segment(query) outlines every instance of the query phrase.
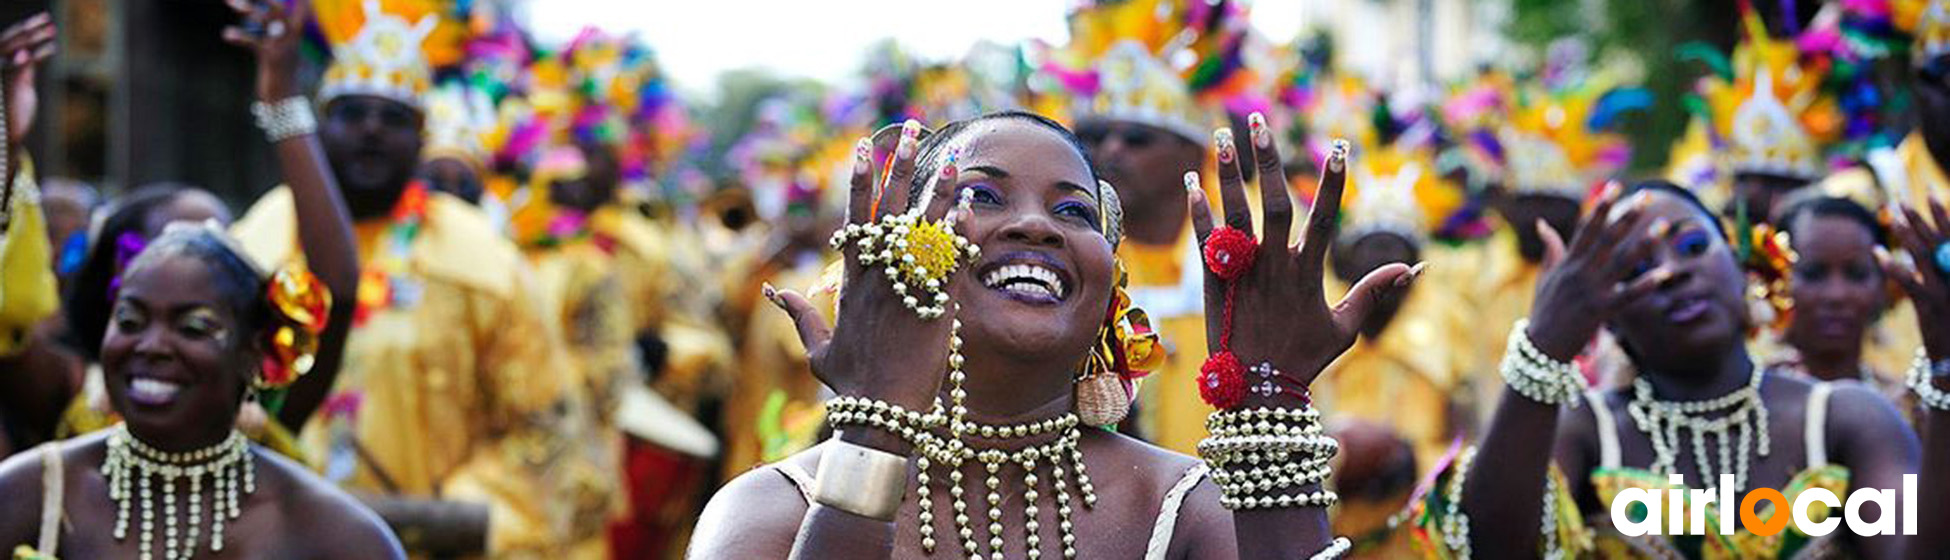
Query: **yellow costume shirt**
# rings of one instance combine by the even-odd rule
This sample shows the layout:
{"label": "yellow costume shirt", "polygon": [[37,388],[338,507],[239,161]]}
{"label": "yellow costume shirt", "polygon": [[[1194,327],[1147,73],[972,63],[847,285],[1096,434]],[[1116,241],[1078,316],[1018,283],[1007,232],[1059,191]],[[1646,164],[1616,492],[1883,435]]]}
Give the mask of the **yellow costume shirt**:
{"label": "yellow costume shirt", "polygon": [[[490,506],[490,555],[545,553],[562,546],[565,531],[547,513],[542,473],[564,455],[564,444],[552,432],[566,381],[553,330],[542,317],[529,287],[533,283],[519,253],[472,206],[435,192],[428,199],[424,220],[408,249],[403,270],[393,283],[393,303],[374,311],[350,333],[343,367],[320,421],[300,436],[307,453],[330,479],[350,489],[415,498],[480,502]],[[280,187],[265,195],[232,229],[254,259],[270,267],[298,258],[295,211],[290,190]],[[380,249],[361,242],[363,265],[371,267]],[[359,224],[364,242],[378,224]]]}
{"label": "yellow costume shirt", "polygon": [[20,170],[14,177],[12,200],[0,202],[9,206],[0,213],[8,216],[5,231],[0,231],[0,357],[19,353],[24,348],[35,325],[58,310],[59,302],[52,262],[52,252],[41,207],[38,187],[33,177],[31,164],[23,156]]}
{"label": "yellow costume shirt", "polygon": [[1147,313],[1165,345],[1167,356],[1163,366],[1142,379],[1139,393],[1142,431],[1155,444],[1184,454],[1196,454],[1196,442],[1208,436],[1204,421],[1212,409],[1199,397],[1196,379],[1207,352],[1203,306],[1203,271],[1194,236],[1188,230],[1180,234],[1177,242],[1169,246],[1146,245],[1131,239],[1125,239],[1117,251],[1129,275],[1129,292],[1135,305]]}

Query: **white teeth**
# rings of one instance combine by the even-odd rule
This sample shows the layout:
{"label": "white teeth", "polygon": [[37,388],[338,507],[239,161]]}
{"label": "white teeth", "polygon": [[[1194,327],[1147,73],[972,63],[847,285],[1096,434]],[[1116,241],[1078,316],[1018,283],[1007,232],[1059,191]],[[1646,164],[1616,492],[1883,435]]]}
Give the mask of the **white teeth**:
{"label": "white teeth", "polygon": [[133,395],[147,400],[159,400],[171,398],[182,388],[179,384],[147,378],[137,378],[130,381],[130,387]]}
{"label": "white teeth", "polygon": [[1067,288],[1055,271],[1039,265],[1021,264],[1001,266],[987,275],[982,280],[985,286],[993,288],[1005,287],[1010,290],[1058,298],[1063,297],[1067,292]]}

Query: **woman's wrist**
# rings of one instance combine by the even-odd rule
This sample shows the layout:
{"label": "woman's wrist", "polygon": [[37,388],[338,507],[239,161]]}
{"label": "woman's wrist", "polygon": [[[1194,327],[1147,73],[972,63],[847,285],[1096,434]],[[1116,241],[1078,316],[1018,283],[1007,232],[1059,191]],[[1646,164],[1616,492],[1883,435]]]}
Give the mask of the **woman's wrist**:
{"label": "woman's wrist", "polygon": [[899,435],[888,429],[856,425],[847,427],[838,431],[837,440],[842,442],[866,447],[877,450],[904,456],[913,456],[914,445]]}

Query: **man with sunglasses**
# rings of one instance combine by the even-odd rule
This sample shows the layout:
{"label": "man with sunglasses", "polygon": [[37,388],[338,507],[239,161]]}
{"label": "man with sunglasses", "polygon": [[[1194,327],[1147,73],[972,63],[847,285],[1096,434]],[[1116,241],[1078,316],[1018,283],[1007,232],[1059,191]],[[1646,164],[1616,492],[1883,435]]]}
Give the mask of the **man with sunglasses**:
{"label": "man with sunglasses", "polygon": [[[302,378],[284,398],[284,409],[321,410],[311,430],[300,430],[306,417],[286,419],[313,466],[378,512],[415,556],[549,555],[567,547],[545,473],[567,459],[569,445],[557,436],[566,383],[558,331],[545,324],[528,287],[530,274],[518,251],[477,208],[416,178],[424,149],[425,101],[431,71],[419,46],[438,23],[437,16],[366,13],[363,25],[350,30],[321,18],[321,29],[334,47],[333,60],[320,84],[316,118],[304,97],[287,97],[295,85],[281,83],[255,112],[266,130],[316,130],[352,219],[363,272],[355,300],[332,302],[355,310],[338,380]],[[254,259],[270,265],[297,259],[295,201],[289,188],[277,187],[262,197],[232,229]],[[283,44],[292,62],[296,54],[295,30],[278,3],[261,4],[251,16],[239,32]]]}
{"label": "man with sunglasses", "polygon": [[1098,174],[1116,188],[1124,208],[1125,239],[1117,253],[1129,276],[1129,291],[1136,305],[1148,312],[1169,350],[1165,365],[1150,374],[1139,396],[1137,435],[1177,452],[1194,453],[1197,441],[1205,436],[1203,420],[1210,408],[1199,399],[1195,379],[1205,351],[1201,267],[1195,242],[1190,234],[1185,169],[1206,169],[1205,137],[1214,121],[1194,100],[1183,79],[1137,42],[1124,42],[1111,47],[1095,65],[1103,85],[1090,98],[1077,100],[1086,110],[1076,115],[1075,130],[1087,148]]}

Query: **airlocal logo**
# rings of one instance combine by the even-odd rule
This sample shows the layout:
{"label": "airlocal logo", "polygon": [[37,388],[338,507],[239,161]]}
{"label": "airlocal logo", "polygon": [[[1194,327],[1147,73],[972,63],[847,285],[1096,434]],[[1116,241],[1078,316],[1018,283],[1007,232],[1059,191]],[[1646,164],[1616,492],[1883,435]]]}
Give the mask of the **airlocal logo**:
{"label": "airlocal logo", "polygon": [[[1737,508],[1737,519],[1748,532],[1762,536],[1771,536],[1780,532],[1791,520],[1802,533],[1817,537],[1830,534],[1843,519],[1852,531],[1861,536],[1896,535],[1896,491],[1871,488],[1855,489],[1848,497],[1841,519],[1836,519],[1831,510],[1844,504],[1833,492],[1816,486],[1802,490],[1791,504],[1779,490],[1762,487],[1750,491],[1736,503],[1734,499],[1732,475],[1721,474],[1718,489],[1683,490],[1683,476],[1674,473],[1668,478],[1673,490],[1624,489],[1610,504],[1613,526],[1625,536],[1660,535],[1705,535],[1709,529],[1705,514],[1709,503],[1717,506],[1718,534],[1733,535]],[[1901,518],[1903,535],[1916,535],[1917,474],[1904,474],[1903,478]],[[1862,518],[1862,505],[1876,503],[1880,515],[1871,522]],[[1772,513],[1767,519],[1760,519],[1762,501],[1772,502]]]}

